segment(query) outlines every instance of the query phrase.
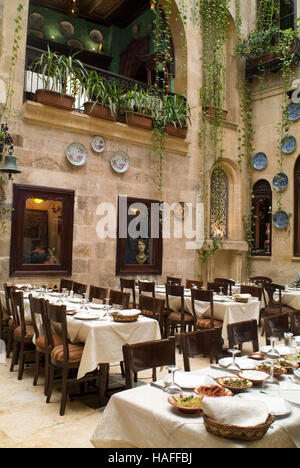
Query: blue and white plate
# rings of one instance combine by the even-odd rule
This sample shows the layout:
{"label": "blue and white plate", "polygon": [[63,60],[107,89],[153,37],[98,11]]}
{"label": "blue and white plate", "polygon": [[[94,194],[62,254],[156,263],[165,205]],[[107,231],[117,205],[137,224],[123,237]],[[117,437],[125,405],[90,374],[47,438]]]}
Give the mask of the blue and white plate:
{"label": "blue and white plate", "polygon": [[282,140],[281,144],[281,148],[283,153],[288,154],[292,153],[296,148],[297,144],[296,138],[293,136],[287,136]]}
{"label": "blue and white plate", "polygon": [[288,186],[288,178],[286,174],[282,173],[278,173],[273,179],[273,186],[276,191],[281,191],[285,190]]}
{"label": "blue and white plate", "polygon": [[300,115],[300,104],[292,102],[292,103],[289,104],[287,108],[287,117],[289,121],[295,121],[299,119]]}
{"label": "blue and white plate", "polygon": [[255,170],[261,170],[263,169],[267,166],[268,160],[268,159],[265,153],[260,152],[256,154],[255,154],[252,160],[252,164]]}
{"label": "blue and white plate", "polygon": [[280,210],[273,215],[273,220],[274,224],[278,229],[282,229],[288,226],[289,222],[289,218],[288,214],[284,211]]}

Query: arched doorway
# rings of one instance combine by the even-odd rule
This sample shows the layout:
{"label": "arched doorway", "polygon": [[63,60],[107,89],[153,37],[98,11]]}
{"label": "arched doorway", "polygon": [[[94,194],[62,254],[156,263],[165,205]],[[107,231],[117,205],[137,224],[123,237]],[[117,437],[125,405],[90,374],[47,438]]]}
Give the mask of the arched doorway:
{"label": "arched doorway", "polygon": [[253,237],[253,242],[252,249],[253,255],[266,256],[271,256],[272,227],[272,216],[271,212],[272,208],[272,192],[270,184],[267,180],[261,179],[254,184],[253,190],[252,213]]}

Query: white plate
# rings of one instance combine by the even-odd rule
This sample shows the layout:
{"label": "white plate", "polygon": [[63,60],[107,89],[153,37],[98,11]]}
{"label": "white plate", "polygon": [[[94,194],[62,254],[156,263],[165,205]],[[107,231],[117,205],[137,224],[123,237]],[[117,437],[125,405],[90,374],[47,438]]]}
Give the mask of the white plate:
{"label": "white plate", "polygon": [[80,143],[74,142],[67,147],[66,152],[66,156],[68,160],[72,165],[77,166],[83,166],[87,161],[88,153],[85,147],[85,146]]}
{"label": "white plate", "polygon": [[[246,358],[242,358],[236,357],[235,359],[236,363],[240,366],[241,370],[253,370],[257,364],[256,362],[250,359]],[[233,358],[229,357],[227,358],[223,358],[218,361],[219,366],[224,366],[224,371],[225,369],[225,368],[230,369],[238,370],[237,369],[228,363],[232,363],[232,359]]]}
{"label": "white plate", "polygon": [[74,315],[74,318],[80,320],[98,320],[99,318],[99,316],[97,315],[85,313],[76,313],[78,314]]}
{"label": "white plate", "polygon": [[241,398],[249,400],[255,400],[262,401],[268,406],[269,413],[273,413],[277,417],[282,417],[287,416],[291,413],[292,409],[288,402],[281,398],[272,397],[268,395],[259,393],[253,394],[255,393],[240,393],[233,398]]}
{"label": "white plate", "polygon": [[82,303],[82,299],[80,298],[72,298],[68,299],[68,302],[78,304],[78,303]]}
{"label": "white plate", "polygon": [[130,165],[130,161],[129,157],[126,153],[121,151],[116,151],[112,156],[110,161],[112,169],[118,173],[124,173],[128,170]]}
{"label": "white plate", "polygon": [[197,375],[190,372],[176,372],[175,375],[174,379],[176,384],[178,385],[183,389],[193,389],[201,385],[202,385],[203,376]]}
{"label": "white plate", "polygon": [[100,136],[95,136],[91,141],[91,146],[94,152],[99,153],[103,152],[106,146],[106,144],[104,138]]}
{"label": "white plate", "polygon": [[[275,346],[275,349],[281,356],[293,354],[296,354],[296,350],[294,348],[285,346],[283,345],[277,345],[279,346]],[[271,350],[271,346],[264,346],[260,348],[260,350],[261,352],[266,354]]]}
{"label": "white plate", "polygon": [[94,309],[99,309],[97,310],[103,309],[107,306],[103,304],[91,303],[89,303],[89,308]]}

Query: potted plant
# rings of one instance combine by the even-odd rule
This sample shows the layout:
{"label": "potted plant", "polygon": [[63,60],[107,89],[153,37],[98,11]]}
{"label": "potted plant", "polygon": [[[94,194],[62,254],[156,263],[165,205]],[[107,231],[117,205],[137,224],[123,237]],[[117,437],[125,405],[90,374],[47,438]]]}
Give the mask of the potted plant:
{"label": "potted plant", "polygon": [[155,106],[155,102],[156,98],[151,95],[151,88],[146,89],[138,89],[138,85],[136,83],[133,89],[127,92],[124,96],[122,100],[122,104],[125,110],[126,123],[131,126],[152,130],[152,124],[153,120],[152,116],[153,110],[153,106]]}
{"label": "potted plant", "polygon": [[94,69],[86,78],[85,85],[85,89],[89,100],[84,105],[86,113],[96,117],[111,120],[116,120],[118,110],[121,104],[121,101],[124,95],[124,86],[118,86],[115,80],[111,81],[99,76],[97,72]]}
{"label": "potted plant", "polygon": [[60,55],[56,52],[51,52],[48,46],[48,51],[44,53],[33,61],[34,71],[39,74],[43,84],[43,88],[36,90],[36,100],[43,104],[61,108],[68,110],[72,110],[75,96],[78,92],[79,87],[84,80],[86,72],[81,62],[75,58],[76,54],[68,57]]}
{"label": "potted plant", "polygon": [[162,113],[159,108],[157,112],[161,112],[162,118],[165,124],[165,130],[168,135],[177,137],[182,138],[186,138],[187,132],[187,126],[188,122],[191,122],[191,109],[187,102],[185,97],[181,95],[172,94],[174,95],[167,95],[163,96],[162,103]]}

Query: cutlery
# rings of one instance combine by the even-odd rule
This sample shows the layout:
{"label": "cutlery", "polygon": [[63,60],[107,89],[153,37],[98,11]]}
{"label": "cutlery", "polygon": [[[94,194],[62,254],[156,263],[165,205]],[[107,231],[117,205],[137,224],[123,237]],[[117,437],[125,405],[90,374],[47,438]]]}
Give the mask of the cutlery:
{"label": "cutlery", "polygon": [[[220,371],[224,370],[224,368],[220,367],[217,365],[212,364],[211,363],[210,368],[219,370]],[[228,369],[230,368],[226,369],[226,372],[232,373],[236,375],[236,370],[232,369]]]}

